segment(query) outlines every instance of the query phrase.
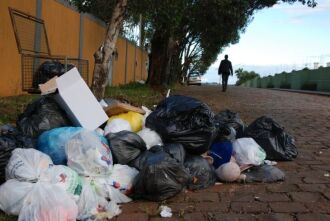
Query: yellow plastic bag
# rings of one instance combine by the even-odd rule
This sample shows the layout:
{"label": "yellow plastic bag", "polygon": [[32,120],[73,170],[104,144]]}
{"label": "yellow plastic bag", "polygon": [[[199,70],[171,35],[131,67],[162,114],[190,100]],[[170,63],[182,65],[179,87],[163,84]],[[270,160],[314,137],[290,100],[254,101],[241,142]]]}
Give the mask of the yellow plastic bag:
{"label": "yellow plastic bag", "polygon": [[141,130],[142,129],[143,119],[143,115],[140,114],[135,112],[129,112],[125,113],[117,115],[110,117],[108,122],[110,122],[115,119],[122,119],[128,121],[131,127],[133,132],[137,132]]}

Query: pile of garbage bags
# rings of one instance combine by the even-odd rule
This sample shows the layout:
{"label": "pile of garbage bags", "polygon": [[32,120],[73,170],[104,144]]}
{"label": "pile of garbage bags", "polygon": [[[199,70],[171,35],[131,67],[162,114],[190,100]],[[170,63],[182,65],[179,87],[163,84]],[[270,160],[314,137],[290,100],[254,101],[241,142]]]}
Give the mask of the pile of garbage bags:
{"label": "pile of garbage bags", "polygon": [[111,116],[106,124],[94,131],[74,126],[70,119],[57,103],[52,95],[46,95],[32,102],[17,120],[17,128],[8,125],[0,127],[0,184],[0,209],[8,214],[17,215],[19,220],[107,220],[121,213],[120,204],[141,198],[154,201],[161,201],[173,197],[184,189],[193,190],[208,188],[218,182],[274,182],[284,180],[285,174],[274,166],[275,161],[293,160],[297,155],[293,137],[286,132],[283,127],[271,118],[264,116],[257,119],[248,126],[242,121],[237,113],[225,110],[216,114],[204,103],[194,98],[183,96],[170,96],[161,101],[153,111],[145,108],[145,114],[130,111]]}

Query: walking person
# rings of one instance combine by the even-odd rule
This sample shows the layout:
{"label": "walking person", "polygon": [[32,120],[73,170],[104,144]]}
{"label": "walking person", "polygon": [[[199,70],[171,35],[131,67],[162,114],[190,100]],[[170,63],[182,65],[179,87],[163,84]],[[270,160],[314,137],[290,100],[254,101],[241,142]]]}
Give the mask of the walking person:
{"label": "walking person", "polygon": [[233,75],[233,70],[231,62],[228,59],[228,55],[225,55],[225,59],[221,61],[218,71],[218,75],[222,75],[222,91],[225,92],[227,88],[227,86],[229,75]]}

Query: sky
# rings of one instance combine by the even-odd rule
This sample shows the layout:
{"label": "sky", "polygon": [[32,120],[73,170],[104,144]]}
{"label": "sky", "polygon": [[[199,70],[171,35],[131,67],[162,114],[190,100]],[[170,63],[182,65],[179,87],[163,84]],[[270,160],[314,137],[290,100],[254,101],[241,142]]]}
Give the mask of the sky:
{"label": "sky", "polygon": [[[241,67],[245,70],[257,72],[262,76],[278,73],[285,71],[298,70],[306,67],[313,68],[316,61],[319,65],[326,66],[326,62],[330,62],[330,0],[317,0],[318,4],[315,8],[310,8],[300,3],[296,3],[291,5],[282,3],[270,8],[263,9],[254,14],[254,18],[243,33],[241,35],[240,40],[237,44],[231,45],[224,49],[222,53],[218,55],[217,61],[212,64],[209,69],[203,77],[202,82],[219,82],[219,77],[217,74],[218,67],[225,54],[229,54],[229,60],[232,62],[234,70]],[[235,76],[229,79],[229,84],[234,84],[237,79]]]}

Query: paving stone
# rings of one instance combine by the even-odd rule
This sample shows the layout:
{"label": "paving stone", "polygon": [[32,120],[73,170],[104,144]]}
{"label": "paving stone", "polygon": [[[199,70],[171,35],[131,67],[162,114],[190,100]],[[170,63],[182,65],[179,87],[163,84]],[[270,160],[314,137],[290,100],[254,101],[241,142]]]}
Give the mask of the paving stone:
{"label": "paving stone", "polygon": [[255,216],[250,214],[236,214],[218,213],[214,213],[215,221],[256,221]]}
{"label": "paving stone", "polygon": [[282,193],[265,193],[261,194],[255,194],[255,200],[257,200],[263,202],[284,202],[291,201],[289,197],[286,194]]}
{"label": "paving stone", "polygon": [[304,212],[308,212],[308,210],[302,203],[294,202],[274,202],[269,204],[273,212],[278,213],[295,213]]}
{"label": "paving stone", "polygon": [[267,188],[268,191],[276,193],[284,193],[289,192],[298,191],[298,186],[295,184],[279,183],[281,184],[276,184],[268,185]]}
{"label": "paving stone", "polygon": [[311,212],[320,213],[330,213],[330,203],[328,202],[318,202],[314,203],[305,203],[305,205]]}
{"label": "paving stone", "polygon": [[187,202],[185,203],[170,203],[166,206],[169,206],[172,210],[174,212],[182,212],[180,213],[184,212],[186,213],[188,212],[192,212],[196,210],[196,207],[194,202]]}
{"label": "paving stone", "polygon": [[136,213],[148,211],[155,211],[157,210],[159,206],[158,203],[154,202],[138,201],[134,201],[136,202],[132,202],[125,204],[124,203],[121,207],[122,211],[122,214]]}
{"label": "paving stone", "polygon": [[[151,221],[182,221],[182,218],[178,217],[169,217],[171,218],[167,217],[166,218],[160,217],[152,217],[148,220]],[[133,220],[128,220],[131,221],[135,221]]]}
{"label": "paving stone", "polygon": [[303,191],[310,192],[322,192],[328,188],[326,185],[327,184],[298,184],[299,189]]}
{"label": "paving stone", "polygon": [[[323,194],[329,201],[330,199],[330,192],[323,192]],[[330,187],[329,185],[328,189]]]}
{"label": "paving stone", "polygon": [[193,193],[188,193],[187,196],[189,197],[189,201],[198,202],[219,202],[219,195],[218,193],[210,192],[191,192]]}
{"label": "paving stone", "polygon": [[303,202],[309,203],[314,202],[321,201],[323,198],[320,193],[312,192],[291,192],[289,194],[293,200],[293,201],[298,202]]}
{"label": "paving stone", "polygon": [[149,218],[147,214],[143,213],[137,213],[125,214],[124,213],[120,214],[117,218],[116,221],[134,221],[132,220],[137,221],[148,221]]}
{"label": "paving stone", "polygon": [[328,177],[312,176],[308,177],[303,178],[304,183],[311,184],[329,184],[330,182],[330,178]]}
{"label": "paving stone", "polygon": [[225,203],[223,202],[219,203],[209,202],[204,202],[200,203],[196,203],[195,209],[198,211],[205,212],[228,212],[229,208],[229,203]]}
{"label": "paving stone", "polygon": [[247,202],[232,202],[231,205],[231,209],[233,212],[246,213],[257,213],[268,212],[268,204],[263,202],[255,202],[251,203]]}
{"label": "paving stone", "polygon": [[330,215],[328,214],[298,214],[297,216],[297,220],[300,221],[329,221],[330,219]]}
{"label": "paving stone", "polygon": [[185,221],[207,221],[207,220],[202,213],[198,212],[194,213],[184,214],[183,217]]}
{"label": "paving stone", "polygon": [[260,221],[294,221],[294,217],[292,215],[280,213],[273,213],[271,214],[262,214],[257,216],[257,220]]}

